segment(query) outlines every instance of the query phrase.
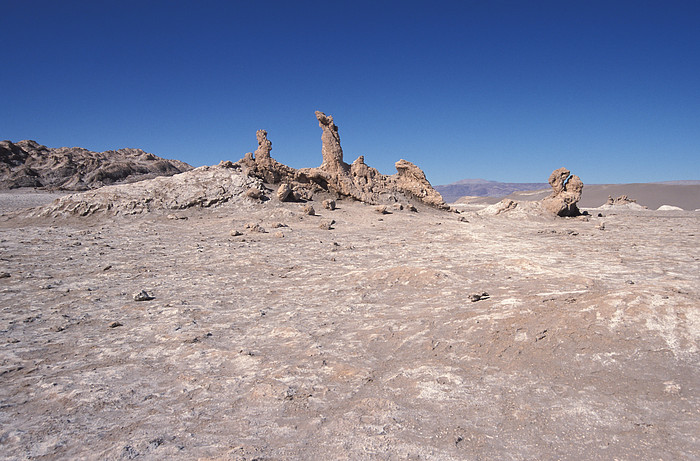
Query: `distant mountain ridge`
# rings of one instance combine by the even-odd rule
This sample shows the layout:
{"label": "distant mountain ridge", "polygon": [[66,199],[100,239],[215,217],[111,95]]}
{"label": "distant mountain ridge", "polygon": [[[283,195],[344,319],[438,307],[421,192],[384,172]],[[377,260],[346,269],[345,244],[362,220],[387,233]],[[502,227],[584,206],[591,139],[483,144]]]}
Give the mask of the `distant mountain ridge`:
{"label": "distant mountain ridge", "polygon": [[31,140],[25,140],[15,143],[8,141],[0,141],[0,189],[11,189],[27,187],[75,191],[81,191],[119,183],[130,183],[159,176],[169,176],[191,170],[193,167],[181,161],[165,159],[146,152],[140,149],[124,149],[105,151],[100,153],[77,147],[49,148]]}
{"label": "distant mountain ridge", "polygon": [[501,197],[506,196],[518,191],[545,189],[549,189],[549,183],[509,183],[479,179],[465,179],[446,185],[438,185],[433,187],[442,195],[445,202],[452,203],[461,197],[468,196],[491,197]]}

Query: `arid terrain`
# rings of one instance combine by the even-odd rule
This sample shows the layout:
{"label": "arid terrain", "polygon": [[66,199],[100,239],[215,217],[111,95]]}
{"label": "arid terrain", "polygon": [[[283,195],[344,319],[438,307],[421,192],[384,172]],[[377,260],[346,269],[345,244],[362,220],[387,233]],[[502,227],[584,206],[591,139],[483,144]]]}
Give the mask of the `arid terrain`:
{"label": "arid terrain", "polygon": [[[698,459],[700,455],[700,215],[696,212],[610,209],[571,219],[504,212],[492,217],[475,206],[460,214],[419,205],[416,212],[391,207],[382,215],[372,206],[345,198],[331,211],[314,198],[315,217],[301,210],[305,204],[241,197],[216,207],[153,211],[135,214],[49,215],[15,210],[42,202],[40,195],[3,194],[0,223],[0,457],[7,459]],[[144,290],[153,298],[136,302],[134,295]]]}

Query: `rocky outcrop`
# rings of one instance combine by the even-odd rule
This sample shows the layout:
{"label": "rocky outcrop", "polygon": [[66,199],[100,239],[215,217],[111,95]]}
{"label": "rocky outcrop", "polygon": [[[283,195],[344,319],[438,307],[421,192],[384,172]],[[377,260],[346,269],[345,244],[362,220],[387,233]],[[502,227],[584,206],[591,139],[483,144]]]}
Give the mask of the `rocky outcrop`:
{"label": "rocky outcrop", "polygon": [[[129,215],[153,211],[180,210],[195,207],[211,207],[230,202],[250,203],[251,194],[262,198],[265,190],[261,180],[242,173],[240,165],[223,162],[216,166],[205,166],[183,173],[167,177],[160,177],[130,184],[112,185],[89,191],[65,196],[44,207],[37,209],[29,215],[58,217],[62,216],[86,216],[100,213]],[[258,190],[260,194],[252,194],[253,190]]]}
{"label": "rocky outcrop", "polygon": [[15,143],[8,141],[0,141],[0,188],[7,189],[30,187],[75,191],[94,189],[107,185],[123,183],[130,183],[159,176],[167,176],[191,170],[191,166],[183,162],[164,159],[138,149],[123,149],[98,153],[81,148],[49,148],[29,139]]}
{"label": "rocky outcrop", "polygon": [[270,155],[271,144],[264,129],[257,132],[259,146],[255,153],[249,153],[239,161],[245,172],[261,179],[270,184],[288,184],[293,194],[286,195],[286,186],[281,200],[289,200],[290,196],[310,198],[319,193],[330,193],[340,197],[348,197],[372,204],[392,204],[404,199],[416,199],[435,207],[443,209],[448,208],[441,196],[430,184],[422,170],[412,163],[405,160],[396,161],[397,175],[386,176],[366,164],[362,155],[349,165],[344,161],[338,128],[332,117],[316,110],[315,114],[322,132],[322,164],[318,167],[295,170],[274,160]]}
{"label": "rocky outcrop", "polygon": [[570,175],[570,171],[564,167],[553,171],[549,178],[549,183],[553,190],[549,196],[542,200],[542,205],[545,210],[562,217],[578,216],[580,213],[576,203],[580,200],[583,188],[583,183],[579,177],[575,175]]}
{"label": "rocky outcrop", "polygon": [[396,162],[395,166],[398,172],[396,180],[398,189],[408,194],[413,196],[430,205],[438,207],[445,207],[443,199],[440,193],[435,190],[430,184],[422,170],[412,163],[402,159]]}
{"label": "rocky outcrop", "polygon": [[267,137],[267,131],[263,130],[257,130],[256,135],[258,146],[254,153],[248,153],[238,162],[243,168],[244,173],[257,177],[271,184],[277,184],[281,182],[289,182],[294,180],[296,174],[296,170],[276,161],[271,157],[272,143]]}
{"label": "rocky outcrop", "polygon": [[632,199],[631,199],[626,195],[622,195],[615,198],[614,198],[610,195],[608,195],[606,205],[612,206],[616,206],[627,205],[632,203],[636,203],[636,200]]}

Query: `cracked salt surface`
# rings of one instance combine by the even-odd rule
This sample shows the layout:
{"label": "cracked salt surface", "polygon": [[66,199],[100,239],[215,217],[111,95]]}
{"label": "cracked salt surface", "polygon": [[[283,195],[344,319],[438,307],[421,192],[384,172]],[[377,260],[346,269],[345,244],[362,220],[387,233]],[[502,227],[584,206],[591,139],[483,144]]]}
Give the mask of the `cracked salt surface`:
{"label": "cracked salt surface", "polygon": [[[418,213],[396,211],[379,218],[373,207],[341,200],[336,211],[323,210],[322,216],[303,216],[296,205],[270,201],[257,207],[232,204],[213,209],[178,211],[176,220],[159,213],[80,219],[0,218],[0,272],[11,275],[0,280],[0,447],[5,459],[49,458],[240,459],[397,459],[700,458],[699,420],[700,260],[700,218],[691,212],[625,212],[605,217],[605,231],[597,229],[600,219],[545,219],[468,214],[469,223],[458,222],[458,215],[420,208]],[[251,221],[269,230],[282,221],[284,239],[269,233],[229,234]],[[320,219],[335,219],[334,231],[318,229]],[[136,302],[132,296],[144,289],[155,299]],[[469,295],[485,292],[491,297],[471,303]]]}

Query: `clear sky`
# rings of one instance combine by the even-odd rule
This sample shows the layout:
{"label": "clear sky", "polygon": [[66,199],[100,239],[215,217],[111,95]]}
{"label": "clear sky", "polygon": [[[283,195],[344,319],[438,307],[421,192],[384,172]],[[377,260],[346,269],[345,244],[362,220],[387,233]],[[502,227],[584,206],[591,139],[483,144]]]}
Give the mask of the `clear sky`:
{"label": "clear sky", "polygon": [[272,157],[295,168],[321,164],[320,130],[313,112],[318,109],[334,116],[348,164],[360,155],[385,174],[394,174],[393,163],[401,157],[422,166],[432,184],[445,184],[469,177],[518,182],[545,182],[552,170],[564,165],[588,184],[700,179],[700,1],[491,0],[467,1],[204,1],[106,0],[72,1],[0,0],[0,98],[0,139],[33,139],[50,147],[79,146],[98,151],[131,146],[197,166],[238,159],[256,148],[255,130],[266,129],[273,144]]}

